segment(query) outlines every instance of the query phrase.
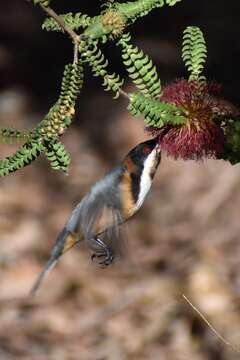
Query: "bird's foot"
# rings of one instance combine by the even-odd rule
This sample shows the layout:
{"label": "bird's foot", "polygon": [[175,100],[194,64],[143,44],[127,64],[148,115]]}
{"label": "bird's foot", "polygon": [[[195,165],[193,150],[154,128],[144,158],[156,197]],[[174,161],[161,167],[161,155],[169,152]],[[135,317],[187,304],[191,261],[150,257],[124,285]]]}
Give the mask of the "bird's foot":
{"label": "bird's foot", "polygon": [[108,266],[113,262],[114,258],[113,252],[112,251],[101,239],[97,238],[98,239],[95,239],[97,246],[98,244],[99,250],[92,254],[91,258],[92,262],[95,258],[101,259],[99,262],[99,266],[103,268],[107,267]]}

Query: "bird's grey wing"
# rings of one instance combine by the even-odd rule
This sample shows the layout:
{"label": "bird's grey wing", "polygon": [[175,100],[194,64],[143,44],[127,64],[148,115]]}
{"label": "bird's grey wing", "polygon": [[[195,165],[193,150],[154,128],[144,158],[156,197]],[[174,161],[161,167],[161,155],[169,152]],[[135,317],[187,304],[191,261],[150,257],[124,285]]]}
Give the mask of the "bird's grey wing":
{"label": "bird's grey wing", "polygon": [[79,218],[80,222],[81,229],[84,235],[85,240],[88,247],[94,252],[97,246],[96,241],[97,238],[101,239],[108,248],[116,255],[120,255],[122,252],[123,237],[122,236],[121,225],[123,222],[119,208],[114,201],[108,201],[104,195],[105,194],[98,193],[97,196],[93,196],[91,199],[91,193],[88,198],[82,205]]}
{"label": "bird's grey wing", "polygon": [[117,192],[112,191],[115,189],[114,179],[121,175],[121,171],[115,171],[111,174],[110,172],[103,180],[97,182],[90,191],[73,210],[63,229],[58,236],[51,252],[50,258],[44,269],[39,276],[32,289],[31,293],[35,295],[42,282],[49,272],[55,265],[60,257],[67,251],[71,249],[75,244],[85,238],[90,248],[97,244],[96,239],[98,236],[102,236],[104,244],[108,247],[111,247],[116,254],[117,247],[113,244],[119,244],[119,234],[118,225],[121,221],[120,214],[117,210]]}
{"label": "bird's grey wing", "polygon": [[117,189],[117,185],[122,174],[122,168],[120,167],[114,169],[94,185],[90,191],[75,208],[66,226],[68,231],[80,231],[83,235],[89,247],[93,248],[95,244],[93,239],[100,238],[109,247],[111,247],[115,252],[119,252],[120,246],[120,233],[119,224],[123,223],[120,211],[119,195]]}
{"label": "bird's grey wing", "polygon": [[[123,228],[121,225],[123,221],[121,217],[121,214],[118,209],[110,206],[100,206],[98,210],[94,215],[91,225],[89,227],[90,230],[85,238],[88,247],[93,253],[98,252],[99,248],[98,242],[95,240],[100,239],[108,249],[113,255],[113,256],[118,258],[120,257],[122,258],[124,254],[125,244],[125,238]],[[92,231],[92,229],[96,229],[96,227],[100,231]],[[102,228],[102,223],[104,225]]]}

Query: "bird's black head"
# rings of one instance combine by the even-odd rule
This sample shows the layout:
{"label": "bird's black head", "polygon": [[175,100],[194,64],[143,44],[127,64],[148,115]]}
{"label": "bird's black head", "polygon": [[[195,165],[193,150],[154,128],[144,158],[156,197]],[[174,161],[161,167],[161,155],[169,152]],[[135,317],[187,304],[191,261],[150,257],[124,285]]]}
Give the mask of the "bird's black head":
{"label": "bird's black head", "polygon": [[134,164],[139,165],[143,165],[148,156],[154,151],[156,152],[156,156],[158,154],[160,154],[160,149],[156,138],[149,140],[139,144],[130,151],[127,155],[127,157],[131,159]]}
{"label": "bird's black head", "polygon": [[145,166],[148,165],[149,169],[150,172],[155,173],[156,169],[158,166],[160,161],[161,155],[160,148],[158,144],[157,138],[152,139],[139,144],[130,151],[127,155],[124,160],[125,166],[128,168],[129,172],[138,172],[136,173],[142,172]]}

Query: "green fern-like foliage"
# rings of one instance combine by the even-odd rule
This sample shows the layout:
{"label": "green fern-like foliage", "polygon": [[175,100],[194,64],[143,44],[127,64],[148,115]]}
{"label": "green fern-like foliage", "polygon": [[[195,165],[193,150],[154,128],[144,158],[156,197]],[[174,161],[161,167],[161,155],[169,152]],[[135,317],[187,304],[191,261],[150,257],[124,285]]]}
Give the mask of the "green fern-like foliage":
{"label": "green fern-like foliage", "polygon": [[82,34],[82,38],[91,40],[101,40],[102,43],[106,43],[109,40],[113,40],[121,35],[126,25],[124,18],[121,13],[109,7],[108,9],[104,11],[100,16],[95,17],[95,18]]}
{"label": "green fern-like foliage", "polygon": [[183,36],[182,57],[184,62],[187,69],[190,73],[189,80],[198,80],[205,79],[201,74],[204,68],[204,65],[206,61],[207,55],[207,49],[204,37],[202,31],[198,27],[194,26],[188,26],[184,31]]}
{"label": "green fern-like foliage", "polygon": [[20,130],[13,128],[0,128],[0,140],[4,143],[12,143],[18,141],[25,141],[30,138],[32,134],[31,131],[26,131]]}
{"label": "green fern-like foliage", "polygon": [[[96,39],[101,40],[104,44],[108,39],[112,39],[122,34],[125,24],[125,22],[121,13],[113,10],[111,10],[111,5],[110,3],[100,16],[91,17],[85,14],[79,13],[72,14],[72,12],[65,14],[60,15],[61,18],[68,27],[77,32],[80,29],[86,29],[82,34],[82,38],[88,38],[92,40]],[[64,31],[55,20],[51,18],[47,18],[42,25],[42,29],[47,31],[51,31],[64,32]]]}
{"label": "green fern-like foliage", "polygon": [[[83,85],[83,71],[86,64],[90,66],[94,76],[102,77],[103,82],[103,89],[114,92],[114,98],[118,97],[120,93],[129,98],[129,109],[132,114],[138,116],[143,115],[148,126],[159,128],[166,124],[182,124],[185,120],[182,111],[174,105],[163,103],[157,100],[161,94],[160,80],[157,74],[156,69],[151,60],[143,51],[130,44],[130,35],[123,35],[126,28],[155,8],[159,8],[165,5],[172,6],[182,0],[133,0],[128,2],[109,0],[102,6],[100,12],[97,16],[91,17],[80,12],[63,14],[59,16],[49,7],[51,0],[31,0],[35,5],[39,5],[46,13],[55,19],[46,18],[42,26],[46,31],[62,31],[72,38],[74,45],[74,62],[65,66],[59,98],[39,124],[33,130],[23,131],[7,128],[0,128],[0,139],[4,141],[21,140],[25,142],[16,153],[0,161],[0,176],[4,176],[29,164],[44,152],[53,169],[66,171],[70,162],[69,154],[59,139],[72,122],[75,111],[77,97]],[[100,44],[117,40],[122,49],[122,58],[130,78],[140,93],[128,94],[121,89],[124,81],[116,72],[109,72],[108,67],[109,63],[100,48]],[[190,78],[196,78],[200,73],[204,55],[196,56],[195,43],[200,49],[203,42],[194,32],[189,35],[185,33],[184,58],[191,73]],[[80,36],[77,31],[81,31]]]}
{"label": "green fern-like foliage", "polygon": [[176,3],[182,1],[180,0],[166,0],[166,4],[170,6],[174,6]]}
{"label": "green fern-like foliage", "polygon": [[[72,12],[64,14],[60,15],[60,16],[66,25],[70,27],[72,30],[76,30],[83,29],[87,27],[92,23],[90,22],[94,22],[94,17],[93,19],[87,15],[83,14],[80,12],[74,14]],[[63,30],[55,20],[51,18],[46,18],[42,25],[42,29],[43,29],[47,31],[54,31],[63,32]]]}
{"label": "green fern-like foliage", "polygon": [[114,0],[107,0],[109,1],[105,1],[101,4],[101,8],[105,8],[103,9],[111,7],[114,2]]}
{"label": "green fern-like foliage", "polygon": [[66,129],[71,123],[73,116],[75,112],[75,105],[77,97],[82,87],[83,83],[83,67],[80,61],[76,64],[69,64],[65,66],[61,87],[60,95],[58,100],[46,116],[40,123],[36,130],[39,135],[43,138],[47,139],[56,138],[62,135]]}
{"label": "green fern-like foliage", "polygon": [[68,64],[65,68],[61,88],[61,90],[58,102],[59,105],[70,107],[74,106],[77,98],[81,90],[83,83],[83,66],[81,62],[82,61],[80,61],[75,64]]}
{"label": "green fern-like foliage", "polygon": [[138,49],[137,47],[130,44],[131,39],[130,34],[124,34],[119,42],[122,47],[122,54],[123,62],[128,72],[130,78],[142,94],[143,94],[147,97],[158,98],[161,93],[161,85],[160,80],[157,73],[156,68],[153,64],[152,60],[146,55],[145,55],[143,51]]}
{"label": "green fern-like foliage", "polygon": [[31,140],[27,142],[16,152],[16,153],[2,160],[0,160],[0,177],[6,176],[7,175],[12,172],[16,171],[28,165],[38,157],[43,150],[43,146],[41,142],[35,140]]}
{"label": "green fern-like foliage", "polygon": [[52,169],[57,170],[63,170],[65,173],[68,169],[68,167],[70,163],[70,155],[63,144],[61,142],[55,141],[57,142],[48,142],[44,144],[44,151],[46,156],[50,162]]}
{"label": "green fern-like foliage", "polygon": [[[59,99],[44,118],[35,129],[31,130],[28,134],[29,140],[14,154],[0,161],[0,176],[5,176],[12,172],[28,165],[38,157],[40,153],[46,151],[48,156],[50,145],[47,147],[42,144],[44,143],[55,144],[57,140],[64,132],[71,122],[75,112],[74,108],[77,97],[81,89],[83,81],[83,69],[82,65],[79,61],[77,64],[70,64],[66,65],[64,72]],[[66,170],[68,164],[67,155],[64,155],[64,151],[62,151],[62,159],[59,154],[60,150],[56,148],[59,164],[59,169]],[[6,135],[4,137],[9,137],[11,133],[11,129],[5,129],[1,133]],[[15,130],[15,135],[23,134]],[[50,164],[54,163],[55,168],[57,168],[53,160]]]}
{"label": "green fern-like foliage", "polygon": [[91,68],[94,76],[102,77],[103,81],[103,86],[106,92],[110,90],[114,92],[115,96],[114,95],[115,100],[119,95],[119,91],[124,82],[124,80],[120,78],[118,74],[113,73],[108,75],[107,69],[108,65],[108,61],[102,52],[98,47],[98,41],[92,41],[90,45],[85,47],[85,48],[82,52],[82,58]]}
{"label": "green fern-like foliage", "polygon": [[46,7],[50,5],[51,0],[33,0],[33,1],[35,5],[39,5],[39,4]]}
{"label": "green fern-like foliage", "polygon": [[95,18],[95,21],[90,24],[88,28],[84,31],[83,36],[92,39],[100,39],[105,42],[109,39],[113,39],[121,36],[121,35],[128,25],[136,21],[137,19],[146,15],[153,9],[164,5],[164,0],[139,0],[123,3],[114,2],[112,3],[108,3],[107,9],[100,16]]}
{"label": "green fern-like foliage", "polygon": [[[173,6],[174,5],[181,0],[163,0],[140,0],[123,3],[115,2],[110,0],[101,6],[104,9],[101,14],[92,18],[79,12],[75,14],[71,13],[63,14],[60,16],[67,26],[73,30],[85,29],[82,34],[82,38],[87,38],[91,40],[100,40],[103,42],[121,37],[122,34],[126,27],[134,22],[138,19],[146,15],[155,8],[161,7],[165,5]],[[56,21],[53,19],[48,18],[43,22],[42,28],[48,31],[63,31]],[[33,0],[42,3],[48,3],[48,0]]]}
{"label": "green fern-like foliage", "polygon": [[177,125],[184,124],[186,121],[183,111],[175,105],[166,103],[146,97],[138,93],[131,94],[128,109],[132,115],[137,116],[144,116],[145,122],[147,126],[155,127],[160,128],[168,124]]}
{"label": "green fern-like foliage", "polygon": [[123,3],[114,3],[113,5],[114,9],[115,9],[120,12],[124,16],[125,20],[128,24],[135,22],[138,18],[142,17],[148,14],[152,9],[164,6],[164,0],[140,0],[136,1],[135,1]]}
{"label": "green fern-like foliage", "polygon": [[167,0],[166,3],[162,0],[139,0],[135,1],[131,1],[123,3],[115,2],[107,2],[107,9],[103,11],[101,15],[95,18],[84,32],[83,36],[93,40],[93,39],[97,40],[98,39],[104,42],[117,38],[121,37],[123,31],[125,31],[127,26],[133,23],[138,19],[146,15],[155,8],[163,7],[165,4],[172,6],[176,3],[182,0]]}

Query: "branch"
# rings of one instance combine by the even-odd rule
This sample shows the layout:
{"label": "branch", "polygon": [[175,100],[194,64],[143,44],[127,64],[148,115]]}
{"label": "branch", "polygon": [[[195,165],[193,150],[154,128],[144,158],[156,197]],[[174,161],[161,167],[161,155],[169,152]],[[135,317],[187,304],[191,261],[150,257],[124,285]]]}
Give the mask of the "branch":
{"label": "branch", "polygon": [[[39,5],[46,14],[55,20],[60,27],[71,37],[74,43],[79,43],[80,39],[80,37],[67,25],[66,24],[62,19],[51,7],[42,5],[40,2]],[[26,0],[29,2],[32,0]]]}
{"label": "branch", "polygon": [[61,18],[53,9],[48,6],[49,7],[46,7],[41,4],[39,4],[43,11],[47,13],[49,16],[53,18],[64,31],[69,34],[69,36],[73,39],[74,43],[79,43],[79,37],[71,28],[67,26],[63,20]]}
{"label": "branch", "polygon": [[127,92],[123,91],[120,87],[119,90],[120,95],[121,95],[126,98],[129,99],[130,99],[130,96]]}
{"label": "branch", "polygon": [[237,353],[240,353],[240,349],[233,345],[222,336],[208,320],[202,312],[188,299],[186,295],[182,294],[183,299],[188,303],[191,307],[199,316],[206,324],[216,336],[219,340],[227,346],[231,348],[231,350]]}

